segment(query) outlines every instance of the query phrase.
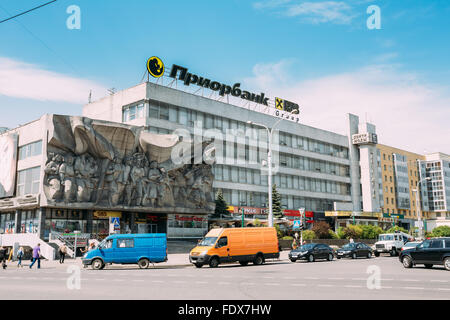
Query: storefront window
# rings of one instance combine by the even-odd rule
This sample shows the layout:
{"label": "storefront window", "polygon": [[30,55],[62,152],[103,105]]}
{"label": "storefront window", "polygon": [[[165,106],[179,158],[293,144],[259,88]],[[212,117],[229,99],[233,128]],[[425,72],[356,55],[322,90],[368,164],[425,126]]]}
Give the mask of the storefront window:
{"label": "storefront window", "polygon": [[174,215],[168,215],[168,238],[200,238],[204,236],[208,231],[208,226],[207,217],[203,216],[196,216]]}

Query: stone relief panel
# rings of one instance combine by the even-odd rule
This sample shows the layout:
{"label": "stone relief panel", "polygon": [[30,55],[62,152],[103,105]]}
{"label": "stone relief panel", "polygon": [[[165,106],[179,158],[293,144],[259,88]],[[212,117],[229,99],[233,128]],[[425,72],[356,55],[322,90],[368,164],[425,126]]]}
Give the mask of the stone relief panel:
{"label": "stone relief panel", "polygon": [[178,143],[178,137],[173,135],[160,135],[144,132],[142,128],[79,117],[53,115],[50,126],[47,149],[47,161],[45,166],[44,191],[48,204],[53,205],[88,208],[99,207],[115,209],[128,208],[179,208],[204,210],[208,212],[214,211],[213,176],[211,165],[205,163],[178,165],[173,164],[170,158],[171,151]]}

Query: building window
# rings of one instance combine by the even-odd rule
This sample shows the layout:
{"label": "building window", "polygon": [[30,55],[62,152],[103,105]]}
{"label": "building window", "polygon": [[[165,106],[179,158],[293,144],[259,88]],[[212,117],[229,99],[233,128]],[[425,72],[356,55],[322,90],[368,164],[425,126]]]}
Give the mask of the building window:
{"label": "building window", "polygon": [[23,196],[27,194],[35,194],[39,193],[40,179],[40,167],[36,167],[34,168],[27,169],[18,172],[17,191],[17,196]]}
{"label": "building window", "polygon": [[19,148],[19,160],[21,160],[25,159],[29,157],[37,156],[42,154],[42,140],[40,140],[23,146]]}
{"label": "building window", "polygon": [[[122,114],[123,116],[121,121],[126,122],[141,118],[144,118],[144,104],[143,102],[141,103],[123,107],[123,111]],[[152,106],[157,108],[159,107],[157,106]]]}

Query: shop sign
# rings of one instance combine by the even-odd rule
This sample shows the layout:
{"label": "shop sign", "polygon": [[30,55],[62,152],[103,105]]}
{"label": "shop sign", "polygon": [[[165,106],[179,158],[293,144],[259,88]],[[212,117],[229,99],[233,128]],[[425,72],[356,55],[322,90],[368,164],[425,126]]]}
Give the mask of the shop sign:
{"label": "shop sign", "polygon": [[352,144],[356,145],[363,144],[377,144],[377,135],[373,133],[363,133],[361,134],[356,134],[352,135]]}
{"label": "shop sign", "polygon": [[192,221],[203,222],[207,221],[207,217],[199,216],[185,216],[175,215],[175,220],[180,221]]}
{"label": "shop sign", "polygon": [[121,212],[107,211],[94,211],[93,214],[94,217],[97,218],[105,218],[103,219],[115,217],[120,218],[122,217],[122,213]]}

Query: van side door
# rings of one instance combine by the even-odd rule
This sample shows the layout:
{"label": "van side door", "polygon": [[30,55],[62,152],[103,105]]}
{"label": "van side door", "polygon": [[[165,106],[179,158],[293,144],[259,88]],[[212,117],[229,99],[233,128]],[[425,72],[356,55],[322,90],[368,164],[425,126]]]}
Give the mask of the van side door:
{"label": "van side door", "polygon": [[115,263],[137,263],[137,260],[135,246],[135,239],[133,238],[119,238],[121,239],[116,239],[116,245],[114,248]]}
{"label": "van side door", "polygon": [[114,259],[113,243],[114,239],[110,239],[106,241],[105,242],[102,246],[98,248],[105,263],[113,263]]}

